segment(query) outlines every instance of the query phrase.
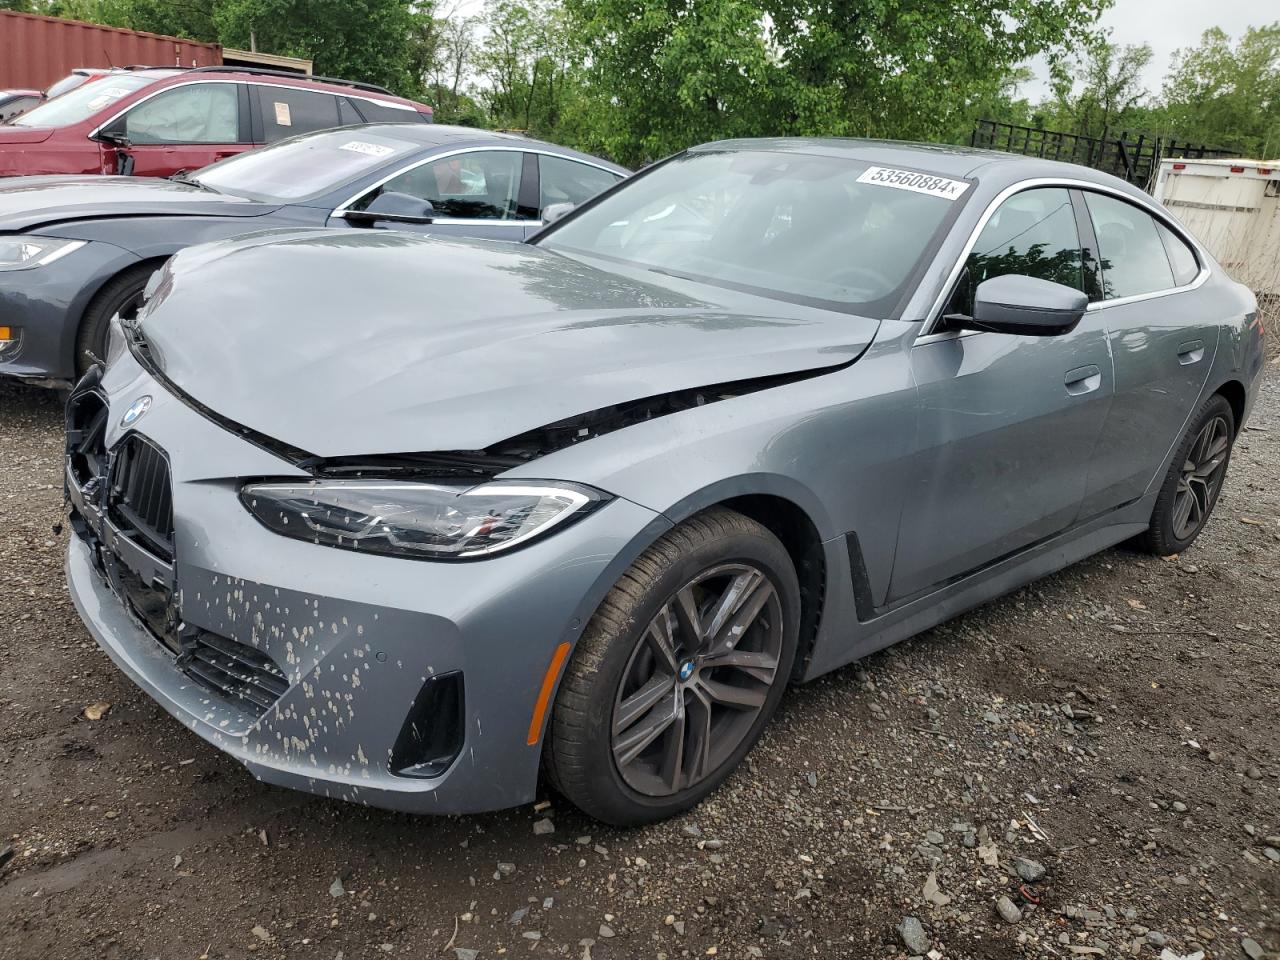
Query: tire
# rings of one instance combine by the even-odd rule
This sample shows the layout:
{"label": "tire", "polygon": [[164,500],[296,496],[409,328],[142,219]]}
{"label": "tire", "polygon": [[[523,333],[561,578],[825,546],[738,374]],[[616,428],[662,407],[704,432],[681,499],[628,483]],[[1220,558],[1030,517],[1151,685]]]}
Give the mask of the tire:
{"label": "tire", "polygon": [[158,267],[150,263],[129,268],[109,280],[93,297],[82,316],[76,338],[75,370],[77,378],[81,377],[96,360],[105,358],[111,319],[120,312],[135,311],[141,304],[142,293],[147,282]]}
{"label": "tire", "polygon": [[[755,744],[785,692],[795,658],[800,618],[800,593],[795,569],[783,544],[759,523],[726,508],[713,508],[680,524],[651,545],[620,578],[586,627],[565,672],[549,726],[544,761],[551,784],[570,801],[594,818],[618,827],[662,820],[695,806],[726,779]],[[670,716],[669,726],[631,761],[625,760],[647,731],[658,727]],[[635,707],[649,689],[662,696],[641,714]],[[734,611],[733,616],[717,621],[715,611]],[[697,653],[695,635],[709,648]],[[651,667],[653,676],[641,685],[640,680]]]}
{"label": "tire", "polygon": [[[1231,405],[1223,396],[1216,394],[1206,400],[1192,418],[1177,448],[1155,503],[1148,531],[1135,539],[1134,545],[1145,552],[1165,556],[1183,552],[1191,545],[1203,529],[1218,499],[1228,467],[1235,437],[1235,420]],[[1217,456],[1205,457],[1219,445],[1213,437],[1203,448],[1200,443],[1207,430],[1225,442]],[[1184,520],[1180,508],[1186,511],[1186,492],[1196,499],[1190,507],[1193,515]],[[1212,473],[1206,477],[1199,476],[1212,463],[1216,463]],[[1194,479],[1184,487],[1186,478]]]}

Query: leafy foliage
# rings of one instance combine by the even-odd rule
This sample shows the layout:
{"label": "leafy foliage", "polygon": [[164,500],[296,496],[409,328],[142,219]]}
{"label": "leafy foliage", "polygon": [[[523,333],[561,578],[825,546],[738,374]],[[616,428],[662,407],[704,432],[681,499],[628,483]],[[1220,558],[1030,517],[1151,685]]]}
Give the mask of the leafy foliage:
{"label": "leafy foliage", "polygon": [[1249,29],[1234,47],[1225,33],[1216,27],[1205,32],[1199,45],[1179,52],[1162,91],[1164,122],[1184,137],[1240,149],[1242,153],[1262,159],[1280,157],[1280,21],[1266,26]]}

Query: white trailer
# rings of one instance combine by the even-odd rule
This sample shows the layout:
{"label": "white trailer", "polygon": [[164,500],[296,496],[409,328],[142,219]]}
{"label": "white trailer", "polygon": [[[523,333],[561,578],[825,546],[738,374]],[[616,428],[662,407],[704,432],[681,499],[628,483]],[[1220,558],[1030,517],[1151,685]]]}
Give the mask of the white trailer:
{"label": "white trailer", "polygon": [[1154,197],[1169,208],[1234,278],[1252,288],[1260,298],[1280,298],[1280,160],[1210,159],[1196,160],[1162,159],[1153,190]]}

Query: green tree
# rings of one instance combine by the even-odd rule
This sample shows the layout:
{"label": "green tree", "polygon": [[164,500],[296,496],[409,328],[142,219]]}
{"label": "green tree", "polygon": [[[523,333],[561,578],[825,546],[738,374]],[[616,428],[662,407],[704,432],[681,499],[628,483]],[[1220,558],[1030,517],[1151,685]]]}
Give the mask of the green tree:
{"label": "green tree", "polygon": [[313,59],[317,74],[346,77],[384,85],[396,91],[417,94],[421,91],[421,77],[412,76],[409,68],[413,33],[422,18],[430,15],[410,0],[218,0],[212,10],[218,41],[228,46],[258,49],[274,53]]}
{"label": "green tree", "polygon": [[1250,28],[1234,47],[1229,36],[1216,27],[1205,32],[1198,46],[1178,51],[1162,90],[1162,113],[1165,124],[1181,138],[1234,149],[1263,160],[1280,156],[1280,21],[1266,26]]}
{"label": "green tree", "polygon": [[1100,36],[1085,48],[1084,54],[1069,62],[1060,62],[1051,69],[1053,99],[1041,109],[1047,128],[1099,138],[1107,131],[1114,135],[1122,128],[1144,125],[1146,117],[1140,103],[1150,95],[1143,84],[1142,73],[1153,57],[1150,45],[1117,45]]}
{"label": "green tree", "polygon": [[571,45],[563,8],[549,0],[489,0],[483,16],[484,41],[473,60],[482,82],[476,93],[487,107],[491,123],[496,126],[524,130],[538,136],[553,138],[561,127],[569,100],[576,94],[580,81],[575,57],[584,55]]}
{"label": "green tree", "polygon": [[951,140],[963,135],[977,107],[1006,88],[1011,71],[1030,57],[1087,41],[1107,0],[971,0],[962,6],[939,4],[931,0],[867,0],[857,3],[816,3],[797,0],[564,0],[576,24],[573,34],[590,54],[591,81],[606,107],[600,114],[604,138],[617,156],[633,163],[715,137],[768,134],[819,134]]}

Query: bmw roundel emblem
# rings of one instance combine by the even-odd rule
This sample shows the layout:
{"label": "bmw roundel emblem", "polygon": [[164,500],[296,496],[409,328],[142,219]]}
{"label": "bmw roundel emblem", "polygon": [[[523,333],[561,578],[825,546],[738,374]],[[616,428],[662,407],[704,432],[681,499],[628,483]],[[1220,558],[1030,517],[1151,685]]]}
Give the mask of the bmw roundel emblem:
{"label": "bmw roundel emblem", "polygon": [[695,663],[691,660],[687,660],[679,667],[679,679],[682,681],[688,681],[695,669]]}
{"label": "bmw roundel emblem", "polygon": [[149,395],[143,395],[135,400],[126,410],[122,416],[120,422],[120,427],[125,428],[130,427],[138,421],[149,409],[152,403],[152,397]]}

